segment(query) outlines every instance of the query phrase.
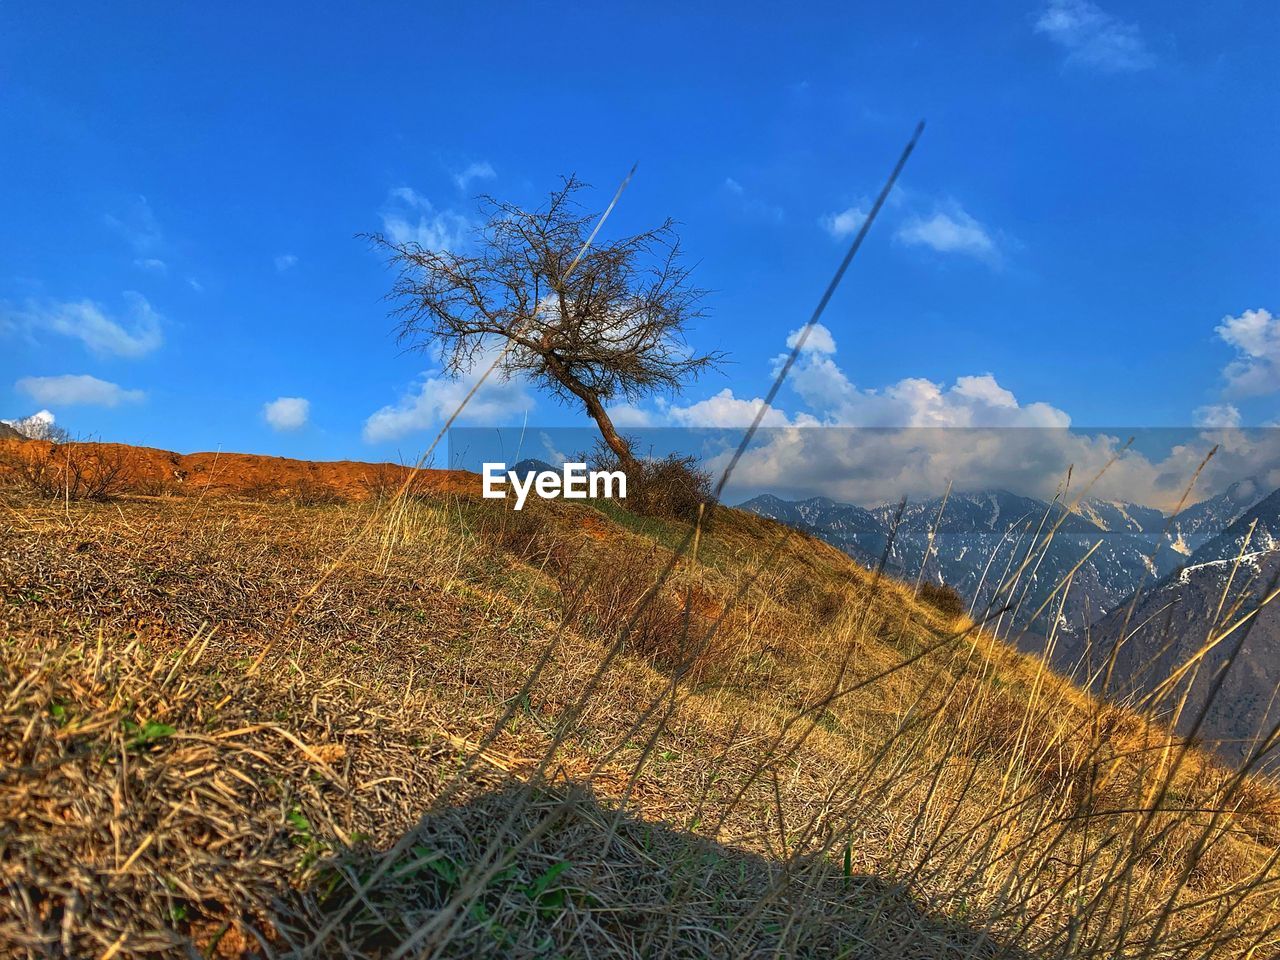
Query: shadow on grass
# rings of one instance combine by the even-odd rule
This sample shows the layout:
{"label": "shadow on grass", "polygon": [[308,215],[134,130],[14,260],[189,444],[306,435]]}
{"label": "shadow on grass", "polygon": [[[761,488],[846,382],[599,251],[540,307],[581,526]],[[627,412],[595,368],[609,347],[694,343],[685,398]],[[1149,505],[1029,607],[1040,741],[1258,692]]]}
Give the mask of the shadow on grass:
{"label": "shadow on grass", "polygon": [[351,848],[321,862],[305,898],[303,928],[318,929],[339,915],[343,919],[320,946],[317,956],[388,957],[425,925],[436,925],[435,935],[417,940],[407,956],[593,957],[1016,958],[1025,956],[979,929],[932,913],[901,887],[883,879],[854,873],[831,858],[816,856],[772,860],[665,826],[614,813],[582,788],[533,789],[518,783],[425,816],[405,849],[363,897],[352,896],[385,859],[385,851]]}

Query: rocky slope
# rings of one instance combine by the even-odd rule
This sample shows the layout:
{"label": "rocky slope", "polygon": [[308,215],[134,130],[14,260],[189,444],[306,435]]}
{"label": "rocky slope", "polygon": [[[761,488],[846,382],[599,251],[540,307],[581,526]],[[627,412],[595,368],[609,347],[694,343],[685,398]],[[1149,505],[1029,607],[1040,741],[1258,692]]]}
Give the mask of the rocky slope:
{"label": "rocky slope", "polygon": [[[1209,644],[1200,664],[1172,694],[1161,698],[1157,706],[1172,704],[1184,687],[1189,690],[1178,728],[1188,733],[1200,711],[1207,710],[1199,735],[1235,761],[1247,755],[1256,735],[1277,721],[1275,695],[1280,686],[1280,618],[1273,606],[1259,606],[1280,574],[1280,490],[1263,498],[1191,554],[1184,566],[1171,573],[1131,604],[1126,603],[1109,613],[1093,630],[1093,648],[1101,655],[1118,642],[1113,686],[1117,695],[1150,697],[1162,682]],[[1222,688],[1214,697],[1211,690],[1220,682]],[[1234,654],[1230,669],[1222,672]]]}

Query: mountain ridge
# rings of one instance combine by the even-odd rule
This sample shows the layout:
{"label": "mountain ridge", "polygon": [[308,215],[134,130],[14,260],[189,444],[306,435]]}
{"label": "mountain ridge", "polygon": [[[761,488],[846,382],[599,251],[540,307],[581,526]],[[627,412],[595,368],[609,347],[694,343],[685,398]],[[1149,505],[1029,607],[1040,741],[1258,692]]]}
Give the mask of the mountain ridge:
{"label": "mountain ridge", "polygon": [[[890,502],[868,508],[819,496],[792,502],[768,493],[744,501],[739,507],[805,530],[833,544],[866,565],[885,557],[887,569],[909,580],[924,579],[953,586],[977,612],[1017,597],[1018,610],[1009,618],[1009,627],[1032,628],[1042,637],[1055,629],[1069,634],[1081,632],[1143,586],[1158,582],[1187,564],[1190,556],[1242,515],[1257,499],[1262,484],[1250,477],[1172,517],[1155,508],[1117,500],[1086,498],[1070,505],[1023,495],[1001,488],[954,492],[949,496],[909,502],[903,507]],[[1056,616],[1047,611],[1032,615],[1051,599],[1057,586],[1069,574],[1073,583]],[[1050,541],[1034,563],[1026,562],[1037,542]],[[996,598],[1002,583],[1012,576],[1020,582],[1009,584],[1002,599]]]}

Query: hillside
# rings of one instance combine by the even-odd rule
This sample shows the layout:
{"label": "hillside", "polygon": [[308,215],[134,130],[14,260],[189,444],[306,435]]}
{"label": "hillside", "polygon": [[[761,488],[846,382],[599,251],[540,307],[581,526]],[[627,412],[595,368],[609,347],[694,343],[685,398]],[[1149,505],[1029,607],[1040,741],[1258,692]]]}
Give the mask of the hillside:
{"label": "hillside", "polygon": [[237,499],[122,490],[109,502],[49,502],[13,486],[0,513],[0,672],[6,692],[0,712],[0,954],[31,957],[256,956],[1177,957],[1274,955],[1280,798],[1266,782],[1239,777],[1137,715],[1099,702],[965,620],[936,611],[819,540],[747,513],[720,510],[706,530],[630,514],[619,505],[537,504],[517,514],[467,494],[468,477],[426,475],[412,499],[375,495],[356,503],[281,496],[276,472],[268,487],[246,482]]}
{"label": "hillside", "polygon": [[[1256,503],[1188,557],[1184,565],[1142,594],[1135,605],[1123,604],[1093,628],[1094,648],[1106,651],[1120,640],[1113,687],[1119,696],[1154,697],[1161,708],[1172,710],[1185,693],[1178,727],[1186,732],[1204,710],[1199,736],[1235,762],[1250,754],[1256,738],[1280,721],[1275,692],[1280,688],[1280,619],[1269,605],[1246,621],[1254,606],[1272,589],[1280,570],[1280,490]],[[1198,663],[1185,686],[1160,695],[1161,683],[1184,663]],[[1269,757],[1263,764],[1274,769],[1277,761]],[[1222,688],[1210,701],[1213,688]]]}
{"label": "hillside", "polygon": [[[321,501],[360,501],[393,494],[413,471],[391,463],[374,464],[351,461],[319,462],[260,455],[219,452],[181,453],[133,445],[91,442],[56,445],[40,440],[11,441],[0,435],[0,478],[21,487],[45,482],[52,490],[64,486],[66,462],[83,466],[88,474],[112,474],[108,495],[199,496],[207,497],[246,496],[268,500]],[[460,471],[418,470],[411,489],[468,491],[478,489],[475,476]]]}

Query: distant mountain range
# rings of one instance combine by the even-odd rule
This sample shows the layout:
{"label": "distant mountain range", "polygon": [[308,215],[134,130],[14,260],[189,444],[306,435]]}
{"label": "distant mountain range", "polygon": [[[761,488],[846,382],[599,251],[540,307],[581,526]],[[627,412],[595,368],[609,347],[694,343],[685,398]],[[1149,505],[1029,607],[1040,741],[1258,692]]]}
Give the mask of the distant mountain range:
{"label": "distant mountain range", "polygon": [[[911,583],[919,578],[956,587],[978,618],[1008,605],[1010,609],[987,623],[1028,650],[1039,652],[1053,632],[1055,665],[1067,672],[1101,667],[1118,636],[1132,634],[1119,648],[1111,693],[1120,696],[1143,696],[1198,650],[1214,622],[1225,583],[1231,578],[1231,597],[1250,597],[1235,615],[1245,615],[1280,566],[1280,491],[1270,493],[1257,481],[1249,478],[1171,518],[1159,510],[1123,502],[1085,499],[1069,514],[1065,506],[1000,490],[965,493],[905,505],[890,545],[897,504],[865,508],[820,497],[795,502],[764,494],[739,506],[814,534],[871,567],[885,558],[887,570]],[[1280,686],[1280,619],[1267,608],[1258,619],[1200,734],[1207,740],[1220,741],[1223,754],[1239,758],[1241,741],[1254,736]],[[1184,716],[1192,717],[1232,645],[1230,637],[1206,658],[1195,680]],[[1059,586],[1070,573],[1072,579],[1064,601]],[[1244,560],[1232,579],[1235,559],[1244,549]],[[1047,547],[1032,550],[1056,528]]]}
{"label": "distant mountain range", "polygon": [[[906,504],[886,558],[888,570],[911,582],[920,577],[954,586],[980,616],[984,611],[1012,605],[1002,624],[1047,635],[1056,620],[1059,632],[1078,633],[1144,584],[1153,584],[1186,562],[1189,555],[1224,529],[1261,497],[1261,485],[1249,479],[1187,510],[1172,522],[1159,510],[1127,503],[1085,498],[1070,515],[1065,506],[1000,490],[952,494],[943,505],[942,498]],[[898,506],[889,503],[869,509],[820,497],[791,502],[768,494],[746,501],[741,507],[817,535],[872,567],[884,556]],[[1087,554],[1089,558],[1076,570],[1064,604],[1053,591]],[[1032,551],[1032,547],[1053,533],[1047,549]],[[937,526],[931,551],[929,537]]]}

